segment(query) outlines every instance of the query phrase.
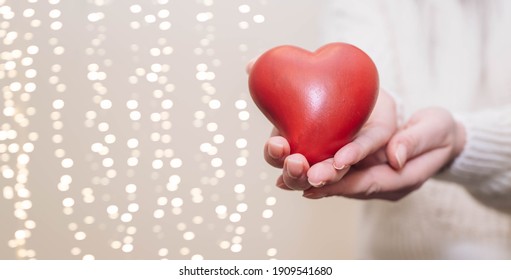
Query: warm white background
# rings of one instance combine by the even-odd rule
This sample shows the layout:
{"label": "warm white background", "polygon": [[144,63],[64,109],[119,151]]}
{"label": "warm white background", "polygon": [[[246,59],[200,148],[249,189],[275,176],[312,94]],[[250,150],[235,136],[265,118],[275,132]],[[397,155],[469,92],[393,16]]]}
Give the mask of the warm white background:
{"label": "warm white background", "polygon": [[354,257],[356,233],[356,203],[340,197],[313,201],[302,198],[300,193],[286,192],[273,187],[279,171],[267,165],[262,158],[262,147],[272,127],[251,101],[247,90],[246,63],[264,50],[280,44],[293,44],[312,50],[323,44],[318,32],[322,1],[262,0],[225,1],[215,0],[149,0],[145,1],[97,0],[0,0],[0,88],[0,259],[80,259],[85,258],[108,259],[196,259],[334,259]]}

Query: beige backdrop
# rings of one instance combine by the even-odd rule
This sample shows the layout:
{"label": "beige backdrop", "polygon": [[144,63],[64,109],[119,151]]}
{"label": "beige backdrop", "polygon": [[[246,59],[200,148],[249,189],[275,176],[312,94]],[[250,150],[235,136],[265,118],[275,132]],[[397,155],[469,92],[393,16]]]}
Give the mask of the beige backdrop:
{"label": "beige backdrop", "polygon": [[302,198],[300,193],[286,192],[273,187],[278,171],[267,165],[262,158],[262,147],[272,127],[251,101],[247,90],[246,63],[264,50],[280,44],[292,44],[313,50],[323,43],[318,35],[319,1],[265,0],[224,1],[216,0],[150,0],[146,1],[96,0],[0,0],[0,85],[2,89],[0,110],[0,259],[156,259],[160,258],[179,259],[201,258],[208,259],[326,259],[353,258],[357,203],[346,199],[336,198],[313,201]]}

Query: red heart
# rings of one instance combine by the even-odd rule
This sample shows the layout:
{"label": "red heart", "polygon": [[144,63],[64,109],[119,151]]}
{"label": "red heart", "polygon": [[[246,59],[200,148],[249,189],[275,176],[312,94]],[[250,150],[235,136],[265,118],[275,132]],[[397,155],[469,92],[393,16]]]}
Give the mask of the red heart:
{"label": "red heart", "polygon": [[303,154],[311,165],[331,157],[343,146],[351,141],[367,120],[376,102],[379,84],[378,73],[375,65],[368,55],[353,45],[342,43],[332,43],[322,47],[314,52],[291,46],[282,46],[271,49],[260,56],[254,64],[249,75],[249,87],[252,99],[263,113],[289,142],[291,147],[291,153],[298,153]]}

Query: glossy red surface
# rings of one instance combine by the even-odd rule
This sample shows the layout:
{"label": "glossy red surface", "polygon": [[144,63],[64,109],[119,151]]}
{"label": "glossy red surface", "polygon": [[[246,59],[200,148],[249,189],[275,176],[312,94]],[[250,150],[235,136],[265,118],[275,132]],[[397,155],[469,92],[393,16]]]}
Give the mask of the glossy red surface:
{"label": "glossy red surface", "polygon": [[373,108],[377,98],[379,83],[377,70],[372,60],[362,51],[355,46],[343,43],[333,43],[324,46],[314,52],[291,46],[280,46],[269,50],[259,57],[252,68],[249,77],[249,87],[252,99],[263,113],[289,142],[291,147],[291,153],[302,153],[312,165],[313,164],[333,156],[338,149],[352,140],[356,134],[367,120]]}

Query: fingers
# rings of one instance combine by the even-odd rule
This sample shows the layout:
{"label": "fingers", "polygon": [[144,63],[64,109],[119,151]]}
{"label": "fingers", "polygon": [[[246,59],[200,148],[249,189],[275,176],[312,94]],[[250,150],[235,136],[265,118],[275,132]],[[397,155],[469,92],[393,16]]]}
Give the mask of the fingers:
{"label": "fingers", "polygon": [[309,166],[308,162],[304,156],[300,154],[296,154],[290,155],[290,146],[288,142],[284,137],[280,136],[278,130],[274,128],[272,132],[272,136],[266,143],[264,149],[264,156],[266,161],[272,166],[283,169],[283,174],[278,178],[276,183],[277,187],[287,190],[304,190],[311,187],[307,179],[307,171],[309,170]]}
{"label": "fingers", "polygon": [[355,164],[386,145],[391,136],[395,133],[397,127],[395,102],[394,102],[393,98],[383,91],[380,91],[376,105],[369,119],[353,141],[341,148],[334,156],[334,167],[338,169]]}
{"label": "fingers", "polygon": [[341,169],[337,169],[333,167],[333,158],[328,159],[316,164],[311,167],[307,173],[308,180],[309,184],[315,187],[321,187],[338,181],[347,173],[350,168],[349,166],[345,166],[345,167]]}
{"label": "fingers", "polygon": [[385,145],[395,129],[379,123],[374,124],[370,124],[364,128],[354,140],[343,147],[334,155],[334,160],[333,164],[336,169],[342,169],[347,166],[353,165],[375,152]]}
{"label": "fingers", "polygon": [[330,196],[341,196],[360,199],[382,199],[394,201],[403,197],[420,187],[425,181],[436,173],[445,163],[449,156],[449,152],[447,148],[439,148],[431,151],[409,161],[401,170],[397,171],[386,164],[377,165],[366,169],[358,170],[353,170],[337,183],[325,186],[321,188],[312,188],[305,190],[303,196],[312,199],[317,199]]}
{"label": "fingers", "polygon": [[449,147],[451,143],[451,137],[454,126],[454,121],[451,115],[444,109],[434,109],[422,110],[414,114],[404,129],[395,134],[390,140],[386,151],[389,163],[394,169],[401,169],[409,159],[410,159],[437,148]]}
{"label": "fingers", "polygon": [[264,149],[264,157],[267,162],[271,165],[278,168],[282,168],[284,165],[284,161],[286,157],[290,154],[290,146],[287,140],[280,136],[272,136],[266,143]]}
{"label": "fingers", "polygon": [[283,169],[283,173],[282,178],[284,183],[288,188],[296,190],[303,190],[307,189],[311,187],[308,181],[307,176],[307,172],[309,169],[309,165],[306,159],[303,155],[299,154],[292,154],[285,158]]}

